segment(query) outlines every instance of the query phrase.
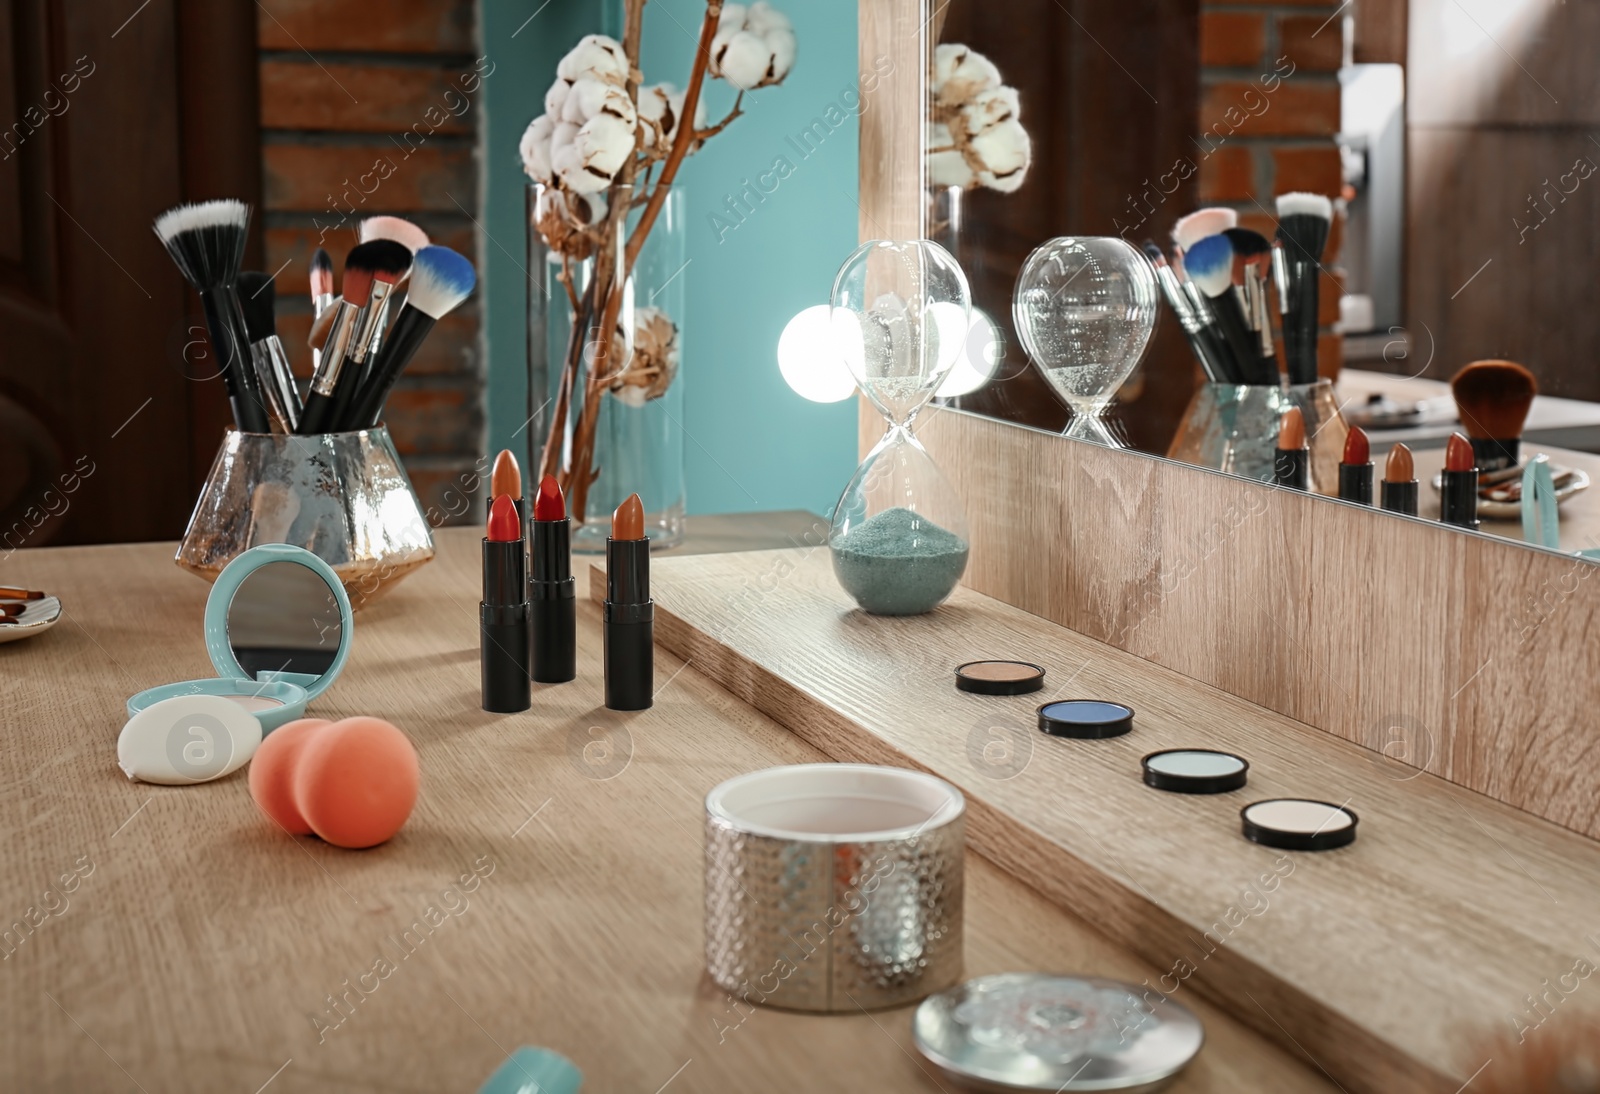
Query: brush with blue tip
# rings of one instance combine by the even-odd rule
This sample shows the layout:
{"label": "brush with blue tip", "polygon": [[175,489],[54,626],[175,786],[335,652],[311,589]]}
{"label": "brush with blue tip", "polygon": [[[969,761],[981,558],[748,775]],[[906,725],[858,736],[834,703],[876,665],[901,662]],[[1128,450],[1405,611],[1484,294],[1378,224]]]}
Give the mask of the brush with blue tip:
{"label": "brush with blue tip", "polygon": [[1143,242],[1143,250],[1155,269],[1158,284],[1169,306],[1177,317],[1194,354],[1209,381],[1215,383],[1231,382],[1226,356],[1209,310],[1201,310],[1184,295],[1184,291],[1174,271],[1159,246],[1149,239]]}
{"label": "brush with blue tip", "polygon": [[1226,235],[1218,234],[1198,240],[1184,255],[1185,272],[1206,298],[1231,356],[1240,383],[1258,385],[1276,385],[1278,381],[1276,365],[1261,355],[1259,338],[1251,329],[1242,304],[1233,287],[1234,249]]}
{"label": "brush with blue tip", "polygon": [[473,291],[476,281],[475,269],[466,258],[446,247],[430,245],[416,252],[412,263],[406,301],[375,359],[371,364],[353,400],[347,422],[351,429],[371,428],[377,424],[386,401],[401,373],[416,353],[437,321],[461,304]]}

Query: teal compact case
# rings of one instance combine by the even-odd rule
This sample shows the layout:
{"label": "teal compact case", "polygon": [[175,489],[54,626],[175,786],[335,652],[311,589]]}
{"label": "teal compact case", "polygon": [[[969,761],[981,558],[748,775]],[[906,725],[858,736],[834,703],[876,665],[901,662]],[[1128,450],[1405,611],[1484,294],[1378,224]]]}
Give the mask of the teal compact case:
{"label": "teal compact case", "polygon": [[206,646],[218,677],[160,685],[140,692],[126,701],[129,718],[159,702],[183,695],[213,695],[233,700],[257,718],[264,733],[304,716],[306,705],[329,687],[345,666],[353,639],[353,616],[348,596],[334,571],[321,559],[303,548],[285,544],[262,544],[241,553],[221,571],[207,599],[204,620]]}

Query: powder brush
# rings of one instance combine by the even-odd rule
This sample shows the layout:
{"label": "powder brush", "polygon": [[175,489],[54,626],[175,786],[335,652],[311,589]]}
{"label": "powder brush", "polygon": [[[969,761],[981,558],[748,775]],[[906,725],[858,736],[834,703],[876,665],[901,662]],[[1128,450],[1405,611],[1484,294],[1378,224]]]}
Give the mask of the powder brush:
{"label": "powder brush", "polygon": [[1234,210],[1223,207],[1207,207],[1182,217],[1175,224],[1172,235],[1181,252],[1186,253],[1202,239],[1219,234],[1237,225],[1238,215]]}
{"label": "powder brush", "polygon": [[1281,258],[1276,257],[1286,365],[1290,384],[1312,384],[1317,378],[1317,341],[1321,262],[1331,226],[1332,201],[1323,195],[1308,193],[1287,193],[1275,199],[1279,221],[1276,234]]}
{"label": "powder brush", "polygon": [[274,278],[262,272],[248,271],[239,274],[238,287],[246,328],[252,365],[274,423],[282,432],[293,433],[297,427],[301,406],[289,363],[275,328],[275,297]]}
{"label": "powder brush", "polygon": [[1201,239],[1185,254],[1185,272],[1208,300],[1231,359],[1231,371],[1244,384],[1277,384],[1276,365],[1269,370],[1263,367],[1258,341],[1249,328],[1242,303],[1233,290],[1234,251],[1226,235],[1218,234]]}
{"label": "powder brush", "polygon": [[1218,343],[1218,337],[1209,310],[1200,311],[1186,298],[1176,275],[1161,249],[1152,241],[1146,239],[1142,247],[1155,269],[1157,282],[1169,306],[1177,317],[1195,356],[1209,380],[1214,383],[1233,382],[1228,374],[1225,355]]}
{"label": "powder brush", "polygon": [[229,398],[236,427],[242,432],[265,433],[269,431],[268,417],[249,357],[247,333],[236,286],[245,247],[250,207],[242,201],[228,199],[176,206],[158,217],[153,228],[181,273],[200,296],[210,339]]}
{"label": "powder brush", "polygon": [[349,419],[356,428],[369,428],[377,423],[390,391],[437,321],[461,304],[472,292],[476,282],[475,270],[469,261],[453,250],[439,246],[429,246],[416,253],[405,305],[397,317],[392,331],[374,361],[354,400]]}
{"label": "powder brush", "polygon": [[1451,380],[1451,387],[1460,420],[1470,440],[1480,471],[1495,471],[1516,467],[1519,462],[1520,437],[1538,387],[1533,374],[1522,365],[1506,360],[1483,360],[1464,366]]}

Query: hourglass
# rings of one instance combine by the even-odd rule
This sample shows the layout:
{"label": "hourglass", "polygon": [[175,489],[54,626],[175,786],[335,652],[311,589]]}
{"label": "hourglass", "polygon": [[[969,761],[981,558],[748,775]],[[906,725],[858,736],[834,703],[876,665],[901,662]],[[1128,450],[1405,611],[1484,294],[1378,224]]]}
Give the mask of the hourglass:
{"label": "hourglass", "polygon": [[1012,309],[1018,334],[1032,361],[1074,414],[1065,435],[1114,447],[1124,446],[1113,437],[1104,417],[1118,390],[1137,366],[1149,342],[1157,316],[1157,284],[1150,263],[1134,246],[1117,237],[1060,237],[1047,242],[1030,253],[1017,280]]}
{"label": "hourglass", "polygon": [[907,615],[930,611],[948,597],[965,570],[969,549],[967,525],[959,497],[912,432],[912,423],[960,357],[971,320],[970,294],[965,276],[952,256],[936,243],[921,241],[875,241],[864,244],[842,265],[834,282],[830,320],[834,343],[862,392],[885,419],[887,431],[859,466],[835,507],[829,541],[835,573],[842,587],[870,614]]}

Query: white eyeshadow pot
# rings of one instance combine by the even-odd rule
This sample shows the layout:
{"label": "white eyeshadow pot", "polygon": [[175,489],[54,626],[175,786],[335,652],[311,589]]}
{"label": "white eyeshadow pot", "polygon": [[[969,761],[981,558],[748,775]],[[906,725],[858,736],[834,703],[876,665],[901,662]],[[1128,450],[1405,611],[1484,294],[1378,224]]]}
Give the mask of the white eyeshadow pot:
{"label": "white eyeshadow pot", "polygon": [[1300,799],[1271,799],[1250,804],[1240,811],[1244,838],[1263,845],[1290,850],[1323,851],[1346,846],[1355,840],[1359,819],[1355,812],[1345,807],[1321,801]]}

